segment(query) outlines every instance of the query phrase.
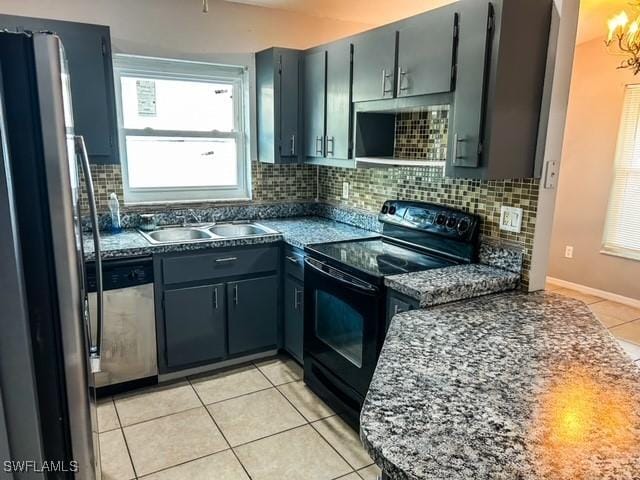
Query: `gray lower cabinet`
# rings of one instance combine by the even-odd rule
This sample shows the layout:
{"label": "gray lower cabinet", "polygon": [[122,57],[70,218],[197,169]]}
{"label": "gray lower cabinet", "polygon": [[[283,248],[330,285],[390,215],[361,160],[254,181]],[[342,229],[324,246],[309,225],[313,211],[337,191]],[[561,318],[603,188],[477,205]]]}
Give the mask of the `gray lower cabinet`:
{"label": "gray lower cabinet", "polygon": [[284,282],[284,347],[295,359],[302,363],[303,359],[304,310],[304,282],[291,275],[286,275]]}
{"label": "gray lower cabinet", "polygon": [[63,21],[7,15],[0,15],[0,29],[6,29],[10,31],[50,31],[59,35],[65,48],[71,80],[71,91],[73,99],[74,126],[76,133],[84,137],[91,163],[112,164],[119,163],[115,93],[109,27],[105,26]]}
{"label": "gray lower cabinet", "polygon": [[226,354],[226,333],[225,292],[223,284],[216,284],[164,291],[166,364],[171,368],[224,358]]}
{"label": "gray lower cabinet", "polygon": [[262,278],[251,279],[227,283],[228,315],[228,336],[229,354],[233,355],[271,347],[276,348],[278,333],[277,323],[278,313],[278,276],[271,276]]}
{"label": "gray lower cabinet", "polygon": [[281,300],[282,296],[280,246],[258,246],[216,249],[192,253],[162,254],[154,256],[157,340],[158,344],[158,369],[161,374],[174,372],[215,362],[267,350],[274,350],[282,345],[282,317]]}

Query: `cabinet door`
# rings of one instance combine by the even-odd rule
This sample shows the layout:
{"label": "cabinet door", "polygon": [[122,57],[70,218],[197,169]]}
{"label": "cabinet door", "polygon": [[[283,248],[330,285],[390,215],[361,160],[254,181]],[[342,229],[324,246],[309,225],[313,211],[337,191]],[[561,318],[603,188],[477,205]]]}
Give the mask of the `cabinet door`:
{"label": "cabinet door", "polygon": [[340,159],[350,159],[351,119],[351,55],[352,47],[349,42],[335,42],[330,45],[327,52],[326,83],[326,123],[325,156],[329,158]]}
{"label": "cabinet door", "polygon": [[219,284],[164,291],[164,302],[165,342],[167,364],[170,368],[189,365],[226,357],[225,326],[225,290],[223,284]]}
{"label": "cabinet door", "polygon": [[277,346],[278,290],[278,276],[268,277],[227,283],[228,315],[228,335],[229,353],[233,355]]}
{"label": "cabinet door", "polygon": [[305,113],[304,119],[305,127],[305,152],[307,157],[324,157],[324,151],[325,122],[326,70],[326,51],[322,51],[306,55],[304,63],[305,81],[304,95]]}
{"label": "cabinet door", "polygon": [[455,100],[454,104],[453,135],[450,162],[454,167],[478,167],[482,153],[483,129],[488,78],[490,66],[493,30],[493,6],[485,1],[465,0],[457,3],[459,11],[459,23],[456,84]]}
{"label": "cabinet door", "polygon": [[285,279],[284,306],[284,345],[286,350],[301,363],[303,359],[304,305],[304,286],[301,281],[292,276],[288,275]]}
{"label": "cabinet door", "polygon": [[396,36],[395,28],[384,27],[360,35],[353,40],[353,101],[358,102],[394,97],[395,73]]}
{"label": "cabinet door", "polygon": [[390,290],[387,303],[386,328],[388,328],[392,319],[396,315],[419,308],[419,302],[415,300],[411,299],[400,298]]}
{"label": "cabinet door", "polygon": [[119,163],[114,85],[109,28],[105,26],[23,17],[0,15],[0,29],[41,31],[46,30],[54,32],[60,36],[66,52],[70,72],[75,132],[85,138],[88,153],[93,163]]}
{"label": "cabinet door", "polygon": [[284,157],[297,157],[299,154],[299,136],[298,134],[300,109],[299,102],[299,53],[295,51],[281,50],[279,57],[280,67],[279,71],[280,85],[279,91],[280,113],[280,154]]}
{"label": "cabinet door", "polygon": [[398,73],[397,96],[412,96],[448,92],[452,90],[455,11],[449,7],[445,7],[406,20],[400,24],[398,40]]}

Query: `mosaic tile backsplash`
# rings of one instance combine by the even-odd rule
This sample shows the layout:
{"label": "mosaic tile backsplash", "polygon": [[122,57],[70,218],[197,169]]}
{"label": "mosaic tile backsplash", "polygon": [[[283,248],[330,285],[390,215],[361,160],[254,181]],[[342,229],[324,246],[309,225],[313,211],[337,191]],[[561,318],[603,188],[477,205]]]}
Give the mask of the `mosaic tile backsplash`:
{"label": "mosaic tile backsplash", "polygon": [[[385,200],[390,199],[412,200],[446,204],[479,215],[482,220],[481,229],[483,236],[509,242],[522,247],[524,251],[524,283],[527,285],[535,225],[539,183],[536,179],[489,181],[444,178],[442,168],[438,167],[415,167],[380,169],[343,169],[332,167],[319,167],[319,202],[377,212]],[[522,233],[517,234],[499,230],[500,209],[501,205],[516,206],[523,209]],[[349,199],[342,199],[342,183],[347,181],[350,185]]]}
{"label": "mosaic tile backsplash", "polygon": [[395,158],[418,160],[446,161],[447,155],[448,123],[449,105],[432,106],[419,111],[399,113],[396,117],[394,154]]}
{"label": "mosaic tile backsplash", "polygon": [[[317,167],[309,165],[274,165],[252,162],[252,179],[253,201],[262,203],[285,202],[300,202],[315,201],[317,194]],[[122,212],[146,210],[157,211],[159,205],[128,207],[124,205],[121,167],[117,165],[97,165],[92,164],[91,168],[98,212],[107,212],[109,194],[114,191],[120,200]],[[86,211],[88,206],[84,182],[81,178],[81,207]],[[168,208],[182,208],[181,206],[174,204],[168,204]],[[190,202],[189,206],[199,206]]]}

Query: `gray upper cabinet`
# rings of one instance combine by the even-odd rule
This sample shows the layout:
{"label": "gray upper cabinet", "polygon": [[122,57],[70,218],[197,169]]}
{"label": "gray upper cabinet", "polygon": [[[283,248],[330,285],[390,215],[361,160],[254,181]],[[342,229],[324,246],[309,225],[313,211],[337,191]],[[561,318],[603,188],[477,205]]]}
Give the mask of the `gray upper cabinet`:
{"label": "gray upper cabinet", "polygon": [[[393,98],[395,89],[396,28],[382,27],[356,36],[353,40],[353,101],[357,102]],[[424,45],[423,41],[420,45]]]}
{"label": "gray upper cabinet", "polygon": [[553,0],[497,0],[490,2],[483,0],[461,0],[454,4],[459,16],[458,22],[457,71],[449,149],[450,153],[446,171],[448,177],[491,179],[526,178],[534,176],[534,170],[547,58],[547,52]]}
{"label": "gray upper cabinet", "polygon": [[84,136],[91,163],[114,164],[119,163],[113,70],[111,54],[110,32],[108,27],[88,24],[16,16],[0,15],[0,29],[7,29],[11,31],[50,31],[59,35],[63,43],[67,57],[71,82],[75,133]]}
{"label": "gray upper cabinet", "polygon": [[278,296],[278,288],[279,278],[275,276],[266,277],[227,283],[228,315],[228,337],[229,353],[232,355],[252,352],[270,347],[276,348],[278,341],[278,317],[279,313]]}
{"label": "gray upper cabinet", "polygon": [[326,86],[326,74],[327,54],[325,50],[304,55],[304,108],[305,152],[307,157],[313,158],[324,157],[325,153],[325,142]]}
{"label": "gray upper cabinet", "polygon": [[337,42],[330,45],[327,50],[326,101],[326,134],[325,157],[335,159],[349,159],[351,155],[351,109],[352,101],[351,92],[352,78],[351,73],[352,45],[348,42]]}
{"label": "gray upper cabinet", "polygon": [[264,163],[293,163],[298,162],[301,156],[301,124],[300,83],[301,79],[300,52],[296,50],[277,48],[273,48],[256,53],[257,126],[258,130],[258,159]]}
{"label": "gray upper cabinet", "polygon": [[453,71],[454,49],[455,23],[456,17],[455,10],[450,7],[444,7],[400,22],[398,32],[398,58],[396,96],[398,97],[424,95],[451,91],[453,86]]}
{"label": "gray upper cabinet", "polygon": [[225,290],[224,285],[218,284],[164,291],[164,298],[165,320],[164,331],[166,363],[169,368],[183,367],[226,357],[225,306]]}

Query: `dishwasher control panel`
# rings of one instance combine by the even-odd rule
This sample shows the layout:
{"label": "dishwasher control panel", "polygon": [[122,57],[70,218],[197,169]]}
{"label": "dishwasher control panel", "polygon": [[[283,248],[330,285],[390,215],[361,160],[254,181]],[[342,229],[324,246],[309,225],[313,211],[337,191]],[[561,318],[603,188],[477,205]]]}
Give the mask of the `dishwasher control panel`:
{"label": "dishwasher control panel", "polygon": [[[144,284],[153,283],[153,265],[152,261],[149,257],[148,259],[140,259],[103,261],[102,265],[103,275],[103,289],[108,290],[121,289]],[[96,292],[96,282],[95,263],[87,264],[87,272],[88,292]]]}

